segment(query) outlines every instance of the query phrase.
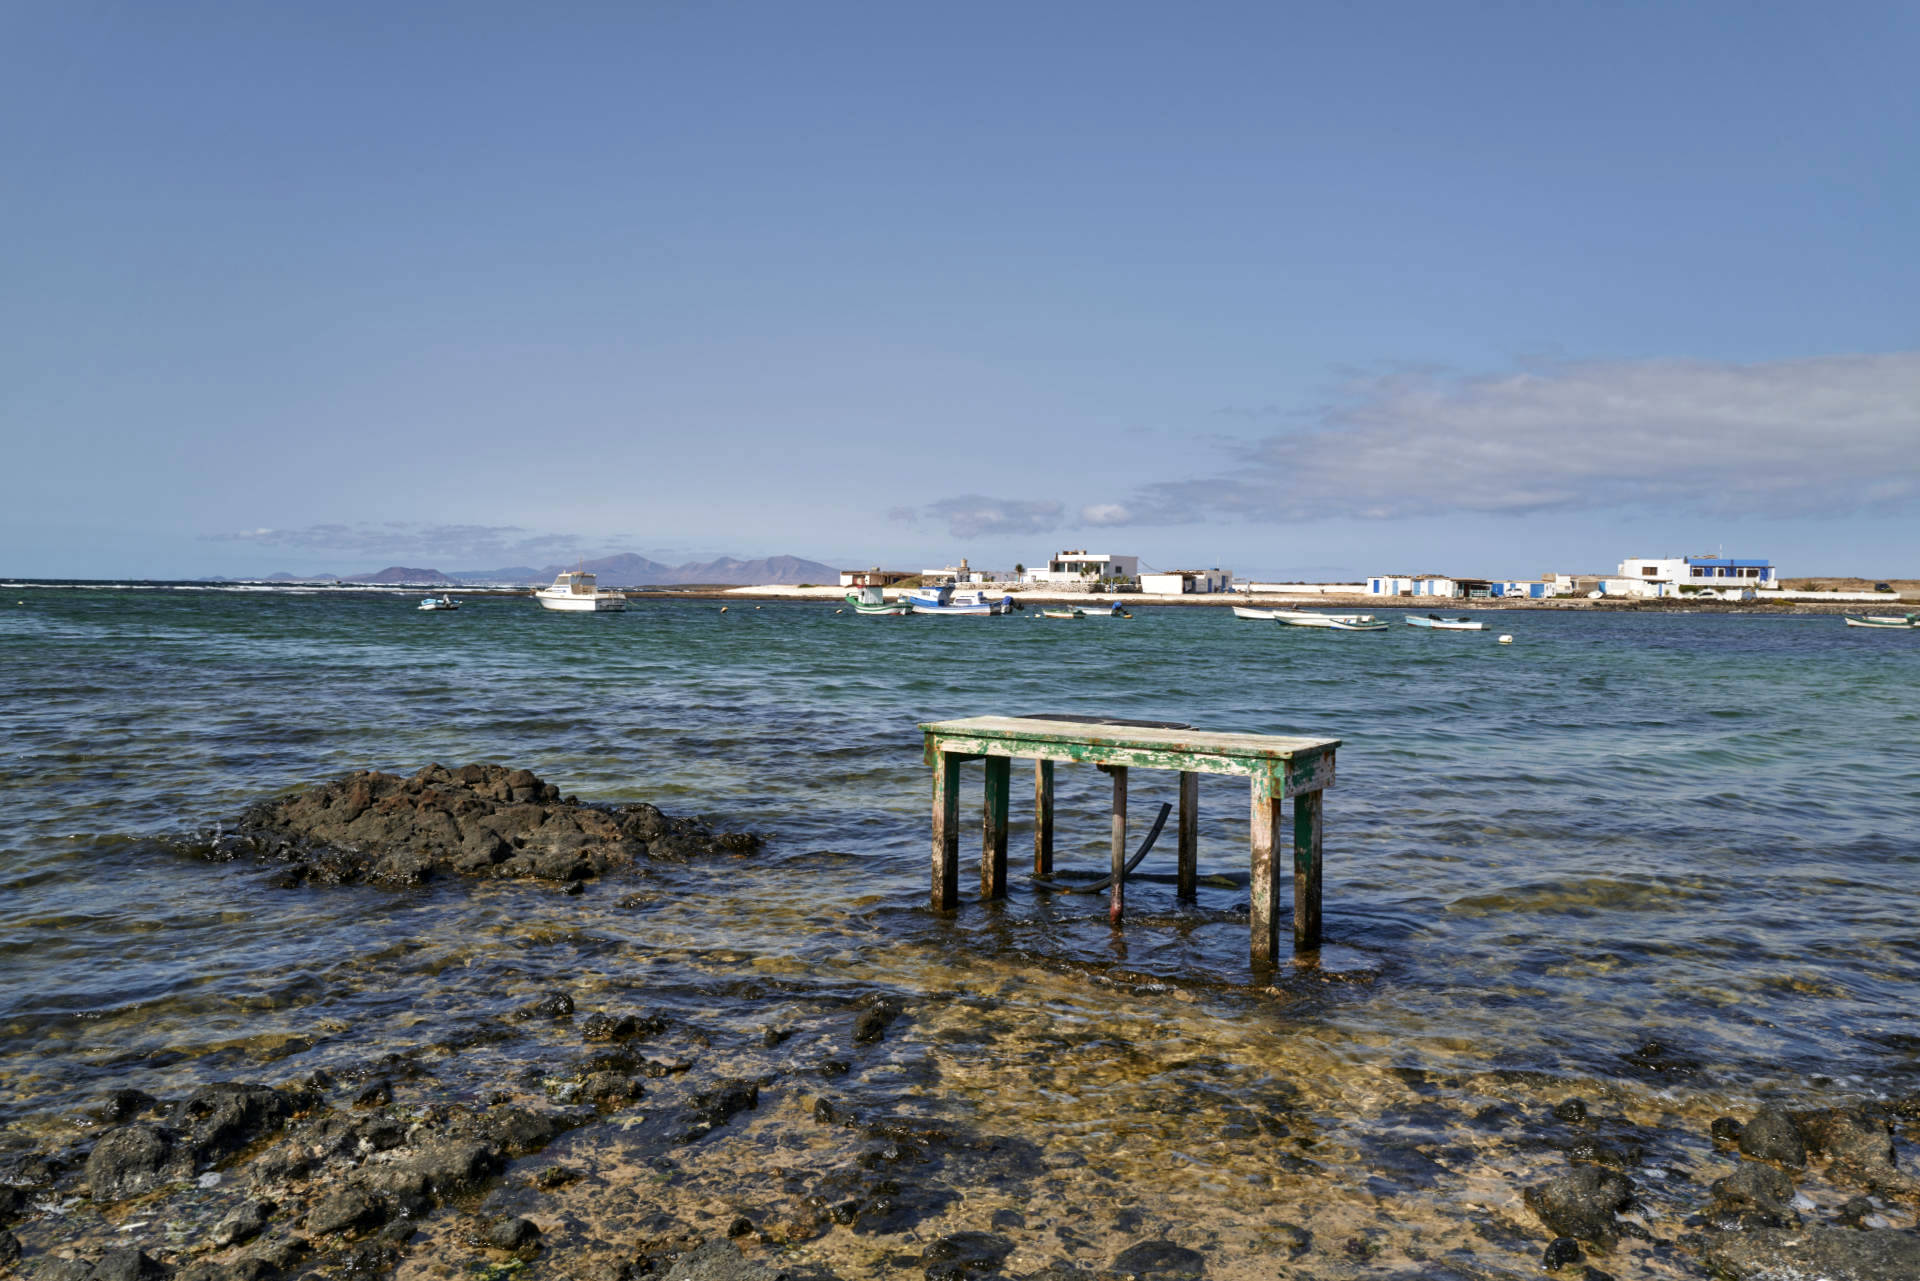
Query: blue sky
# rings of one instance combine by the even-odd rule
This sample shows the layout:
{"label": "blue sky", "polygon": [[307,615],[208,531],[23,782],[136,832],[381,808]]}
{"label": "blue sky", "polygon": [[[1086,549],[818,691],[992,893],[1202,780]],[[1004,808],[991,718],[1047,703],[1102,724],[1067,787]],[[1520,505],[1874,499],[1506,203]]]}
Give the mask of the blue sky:
{"label": "blue sky", "polygon": [[397,562],[462,570],[631,549],[663,559],[792,553],[845,564],[1030,563],[1065,545],[1136,553],[1152,564],[1332,578],[1386,570],[1529,574],[1716,547],[1774,558],[1786,572],[1920,573],[1920,19],[1913,5],[1117,4],[125,5],[22,3],[0,12],[0,427],[13,484],[0,516],[0,573],[113,575],[357,571]]}

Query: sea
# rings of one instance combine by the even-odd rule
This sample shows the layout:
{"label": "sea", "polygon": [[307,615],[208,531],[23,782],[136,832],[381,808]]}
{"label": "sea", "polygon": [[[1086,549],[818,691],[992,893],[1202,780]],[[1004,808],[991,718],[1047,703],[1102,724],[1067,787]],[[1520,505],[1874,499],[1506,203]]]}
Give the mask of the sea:
{"label": "sea", "polygon": [[[435,1054],[437,1087],[457,1096],[578,1048],[564,1031],[513,1049],[432,1050],[557,988],[588,1009],[642,1007],[702,1028],[709,1060],[768,1081],[754,1135],[826,1162],[844,1158],[807,1118],[822,1091],[854,1111],[908,1113],[1031,1146],[1036,1173],[1017,1188],[986,1180],[885,1240],[838,1229],[786,1249],[843,1275],[882,1275],[941,1232],[997,1232],[1011,1248],[1005,1272],[1104,1267],[1131,1242],[1166,1239],[1202,1253],[1215,1276],[1537,1275],[1544,1234],[1520,1191],[1567,1165],[1555,1107],[1575,1097],[1608,1126],[1641,1193],[1632,1275],[1700,1276],[1684,1237],[1727,1159],[1706,1132],[1714,1116],[1916,1097],[1920,1078],[1920,633],[1848,629],[1835,616],[1547,609],[1488,612],[1478,634],[1416,629],[1346,634],[1238,620],[1225,608],[1136,606],[1131,619],[865,617],[827,602],[644,598],[620,614],[551,614],[525,596],[473,595],[458,612],[421,612],[404,592],[14,581],[0,593],[0,1152],[71,1139],[89,1102],[122,1086],[173,1096],[208,1080],[288,1081],[406,1050]],[[1062,711],[1339,740],[1337,784],[1325,796],[1325,946],[1268,974],[1249,969],[1246,915],[1249,795],[1242,779],[1202,778],[1199,900],[1175,898],[1171,834],[1148,856],[1117,930],[1100,894],[1047,892],[1030,882],[1031,800],[1015,770],[1011,896],[983,904],[968,873],[957,913],[929,910],[930,782],[919,724],[946,717]],[[203,857],[249,804],[351,772],[479,761],[529,768],[585,801],[644,801],[767,837],[758,855],[620,872],[573,895],[542,883],[439,880],[419,889],[277,885],[268,866]],[[1108,860],[1107,777],[1059,768],[1056,865],[1095,872]],[[738,1153],[688,1177],[700,1197],[751,1206],[756,1187]],[[881,1000],[905,1011],[877,1048],[848,1048],[846,1012]],[[1177,790],[1175,776],[1133,771],[1133,840]],[[575,1160],[614,1159],[618,1127],[569,1137]],[[963,771],[963,815],[979,814],[979,765]],[[1809,1214],[1851,1193],[1807,1186]],[[599,1222],[585,1201],[567,1212],[589,1238]]]}

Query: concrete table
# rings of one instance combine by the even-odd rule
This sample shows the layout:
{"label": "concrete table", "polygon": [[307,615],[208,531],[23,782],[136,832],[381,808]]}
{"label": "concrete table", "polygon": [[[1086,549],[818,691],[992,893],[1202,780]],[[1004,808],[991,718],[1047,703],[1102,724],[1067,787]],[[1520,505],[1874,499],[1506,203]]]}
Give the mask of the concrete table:
{"label": "concrete table", "polygon": [[1086,717],[980,716],[922,724],[926,761],[933,769],[932,905],[938,911],[958,906],[959,765],[977,758],[986,764],[981,888],[984,899],[1003,898],[1007,890],[1008,809],[1012,758],[1035,760],[1035,875],[1052,874],[1054,766],[1059,762],[1095,765],[1110,775],[1113,784],[1110,919],[1117,927],[1124,911],[1127,770],[1141,767],[1179,772],[1178,894],[1189,899],[1196,893],[1199,774],[1239,775],[1251,779],[1251,956],[1255,965],[1272,965],[1278,950],[1279,891],[1275,863],[1282,840],[1282,802],[1293,798],[1294,950],[1316,950],[1321,940],[1322,792],[1333,784],[1337,740],[1205,731],[1148,722],[1101,720]]}

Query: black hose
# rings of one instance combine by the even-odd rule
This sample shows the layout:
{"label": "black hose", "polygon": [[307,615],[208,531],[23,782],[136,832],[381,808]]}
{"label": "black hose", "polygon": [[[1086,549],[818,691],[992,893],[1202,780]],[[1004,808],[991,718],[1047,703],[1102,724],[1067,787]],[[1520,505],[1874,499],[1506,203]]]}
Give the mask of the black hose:
{"label": "black hose", "polygon": [[[1161,803],[1158,814],[1143,842],[1129,861],[1124,866],[1123,875],[1131,873],[1144,859],[1153,846],[1162,830],[1172,809],[1171,803]],[[1114,877],[1110,874],[1083,885],[1065,885],[1044,877],[1037,876],[1032,879],[1038,888],[1068,893],[1101,891],[1111,886]]]}

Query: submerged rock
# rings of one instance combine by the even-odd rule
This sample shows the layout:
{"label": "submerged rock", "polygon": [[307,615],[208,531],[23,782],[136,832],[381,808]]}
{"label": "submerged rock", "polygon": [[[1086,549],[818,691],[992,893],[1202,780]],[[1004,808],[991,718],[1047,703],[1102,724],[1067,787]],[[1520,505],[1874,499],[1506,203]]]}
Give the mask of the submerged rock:
{"label": "submerged rock", "polygon": [[1909,1281],[1920,1276],[1920,1235],[1902,1230],[1815,1227],[1802,1230],[1770,1229],[1718,1235],[1705,1246],[1705,1259],[1716,1275],[1732,1281],[1787,1281],[1794,1278],[1821,1278],[1825,1281]]}
{"label": "submerged rock", "polygon": [[117,1201],[152,1191],[176,1176],[188,1172],[177,1167],[172,1136],[168,1131],[151,1125],[133,1124],[110,1130],[101,1135],[88,1158],[86,1168],[87,1179],[93,1200],[97,1202]]}
{"label": "submerged rock", "polygon": [[1609,1248],[1619,1239],[1614,1216],[1631,1202],[1633,1185],[1626,1176],[1607,1167],[1581,1164],[1570,1171],[1523,1191],[1523,1201],[1555,1236],[1573,1238]]}
{"label": "submerged rock", "polygon": [[1738,1138],[1739,1150],[1748,1156],[1796,1168],[1803,1167],[1806,1162],[1806,1147],[1788,1114],[1779,1108],[1769,1107],[1760,1110],[1742,1129]]}
{"label": "submerged rock", "polygon": [[231,858],[248,852],[287,863],[279,879],[288,885],[372,882],[400,886],[420,884],[437,873],[574,882],[647,858],[681,861],[704,855],[752,853],[763,842],[753,834],[716,832],[696,818],[673,819],[651,805],[599,806],[580,804],[528,770],[473,763],[454,770],[432,764],[409,777],[365,770],[311,789],[258,804],[241,816],[236,835],[215,845],[213,857]]}
{"label": "submerged rock", "polygon": [[777,1273],[762,1263],[749,1259],[730,1240],[718,1239],[699,1246],[676,1261],[666,1273],[663,1281],[776,1281]]}
{"label": "submerged rock", "polygon": [[1130,1246],[1115,1259],[1111,1269],[1113,1273],[1146,1281],[1192,1281],[1205,1275],[1205,1258],[1197,1252],[1166,1240],[1152,1240]]}
{"label": "submerged rock", "polygon": [[1791,1179],[1773,1166],[1759,1163],[1744,1163],[1730,1175],[1712,1184],[1712,1220],[1716,1227],[1744,1230],[1796,1226],[1800,1219],[1790,1206],[1795,1192]]}

